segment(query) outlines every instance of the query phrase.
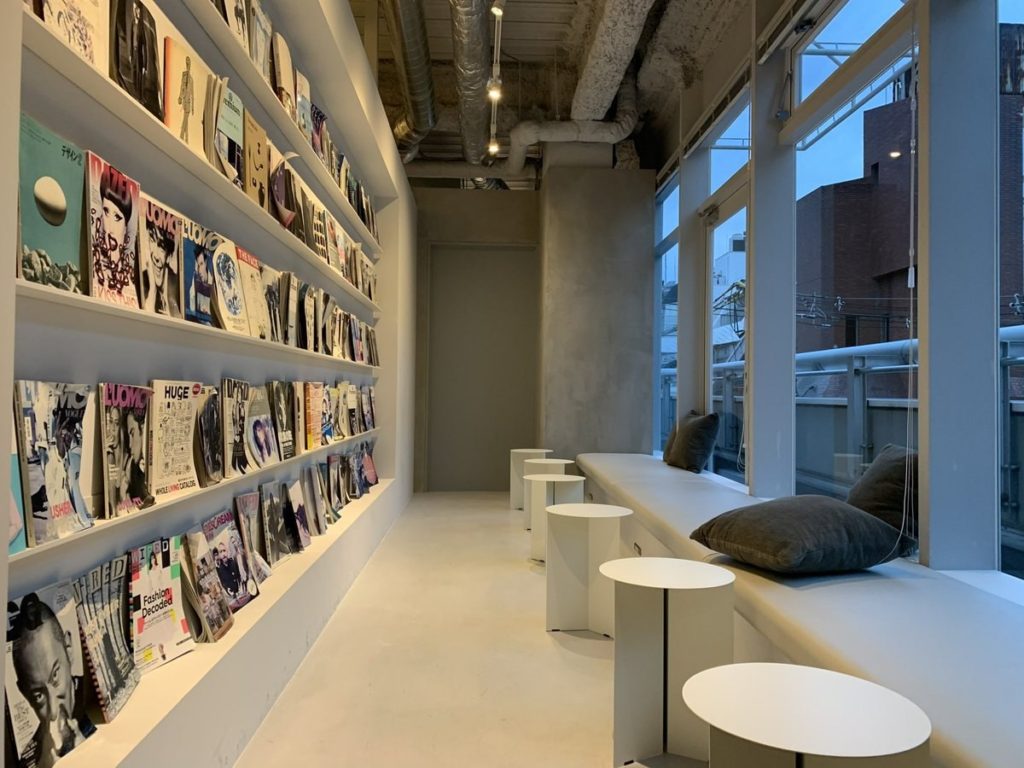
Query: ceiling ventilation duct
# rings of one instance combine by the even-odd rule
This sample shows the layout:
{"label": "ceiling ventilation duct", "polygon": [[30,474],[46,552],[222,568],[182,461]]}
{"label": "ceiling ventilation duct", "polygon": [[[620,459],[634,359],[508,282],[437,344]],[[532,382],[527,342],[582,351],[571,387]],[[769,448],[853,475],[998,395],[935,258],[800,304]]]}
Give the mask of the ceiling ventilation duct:
{"label": "ceiling ventilation duct", "polygon": [[490,0],[450,0],[453,44],[453,59],[459,103],[459,115],[464,159],[471,164],[480,164],[487,152],[490,106],[487,100],[487,84],[491,63],[489,36]]}
{"label": "ceiling ventilation duct", "polygon": [[384,0],[383,5],[385,19],[391,37],[394,58],[399,78],[405,110],[394,126],[394,137],[406,163],[415,157],[418,145],[436,125],[437,113],[432,78],[431,63],[423,11],[419,0]]}

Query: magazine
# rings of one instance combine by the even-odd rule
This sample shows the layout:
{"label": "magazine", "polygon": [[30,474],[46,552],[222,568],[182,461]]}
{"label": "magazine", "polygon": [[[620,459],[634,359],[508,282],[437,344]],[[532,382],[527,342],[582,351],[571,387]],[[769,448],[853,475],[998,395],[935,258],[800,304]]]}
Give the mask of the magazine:
{"label": "magazine", "polygon": [[152,505],[154,501],[147,476],[147,433],[152,390],[147,387],[106,383],[100,383],[100,427],[104,456],[105,516],[109,518],[119,517]]}
{"label": "magazine", "polygon": [[295,74],[289,49],[286,40],[278,33],[274,32],[272,39],[273,82],[275,93],[293,122],[297,120],[295,92]]}
{"label": "magazine", "polygon": [[268,319],[270,324],[270,334],[269,339],[274,342],[282,342],[282,310],[280,286],[281,276],[279,272],[268,265],[264,264],[261,270],[261,275]]}
{"label": "magazine", "polygon": [[102,68],[106,53],[101,47],[106,38],[103,27],[106,20],[101,13],[99,0],[46,0],[42,6],[44,22],[64,41],[66,45],[91,64]]}
{"label": "magazine", "polygon": [[225,635],[233,624],[234,619],[205,535],[200,526],[187,531],[186,559],[187,565],[185,572],[187,588],[193,600],[193,606],[200,622],[201,630],[198,638],[198,642],[215,642]]}
{"label": "magazine", "polygon": [[245,418],[245,448],[249,464],[259,468],[280,462],[280,458],[271,410],[266,388],[262,386],[251,386]]}
{"label": "magazine", "polygon": [[225,18],[229,26],[246,52],[249,53],[249,38],[246,7],[246,0],[221,0],[224,6]]}
{"label": "magazine", "polygon": [[221,386],[223,453],[224,477],[230,478],[246,474],[251,470],[245,443],[245,422],[251,387],[248,382],[224,378]]}
{"label": "magazine", "polygon": [[324,535],[327,531],[327,503],[318,465],[311,465],[303,469],[304,492],[310,533],[314,535]]}
{"label": "magazine", "polygon": [[213,238],[212,255],[215,277],[215,292],[214,313],[220,327],[231,332],[249,336],[249,323],[235,247],[232,241],[218,235]]}
{"label": "magazine", "polygon": [[296,456],[302,454],[306,449],[305,404],[305,382],[296,381],[292,382],[292,386],[294,398],[292,414],[293,412],[294,427],[293,436]]}
{"label": "magazine", "polygon": [[149,437],[150,483],[153,495],[159,500],[195,490],[199,486],[194,459],[194,446],[197,405],[203,386],[200,382],[153,380],[152,385],[153,396],[150,412]]}
{"label": "magazine", "polygon": [[109,77],[158,119],[164,120],[162,64],[163,44],[157,30],[156,22],[146,0],[110,0],[110,14]]}
{"label": "magazine", "polygon": [[139,296],[142,308],[146,311],[178,318],[182,317],[181,306],[181,267],[183,236],[183,222],[181,216],[143,193],[141,199],[144,221],[139,234]]}
{"label": "magazine", "polygon": [[301,282],[298,293],[298,305],[300,316],[297,331],[297,338],[298,346],[309,351],[316,351],[316,330],[318,326],[315,319],[315,309],[316,305],[315,292],[315,287]]}
{"label": "magazine", "polygon": [[288,382],[278,381],[267,382],[268,397],[270,401],[279,453],[281,460],[291,459],[296,455],[293,407],[294,393],[292,384]]}
{"label": "magazine", "polygon": [[89,193],[88,250],[90,273],[90,293],[97,298],[116,304],[135,308],[139,306],[136,285],[137,266],[136,262],[140,188],[138,182],[125,175],[94,153],[87,152],[87,186]]}
{"label": "magazine", "polygon": [[184,316],[186,320],[210,326],[214,325],[213,314],[213,305],[215,293],[215,272],[213,266],[213,255],[220,238],[217,234],[189,219],[183,219],[183,247],[182,256],[183,270]]}
{"label": "magazine", "polygon": [[290,505],[290,511],[294,518],[298,533],[299,549],[303,550],[311,544],[310,527],[305,497],[303,491],[303,484],[301,478],[291,481],[287,488]]}
{"label": "magazine", "polygon": [[249,323],[249,336],[270,341],[271,337],[270,321],[261,274],[261,265],[256,257],[241,247],[236,246],[237,261],[244,302]]}
{"label": "magazine", "polygon": [[320,447],[322,443],[322,427],[324,388],[323,382],[305,382],[304,386],[305,392],[305,398],[304,419],[306,427],[306,441],[305,446],[306,450],[312,450]]}
{"label": "magazine", "polygon": [[272,85],[271,56],[270,51],[272,36],[272,26],[268,16],[263,10],[261,0],[249,0],[249,50],[251,58],[267,83]]}
{"label": "magazine", "polygon": [[269,210],[269,198],[268,194],[270,165],[269,150],[266,132],[256,121],[249,111],[243,114],[243,140],[244,158],[243,177],[245,190],[249,197],[266,210]]}
{"label": "magazine", "polygon": [[202,527],[211,551],[215,567],[221,584],[226,592],[228,603],[233,613],[239,610],[259,594],[258,584],[246,554],[241,535],[236,525],[233,510],[223,510],[213,517],[204,522]]}
{"label": "magazine", "polygon": [[238,529],[242,538],[242,543],[246,553],[246,558],[259,585],[271,575],[271,568],[265,557],[266,549],[260,509],[260,495],[258,490],[235,497],[234,501],[237,517]]}
{"label": "magazine", "polygon": [[221,405],[218,389],[212,386],[204,385],[197,400],[197,422],[194,446],[194,459],[200,484],[203,488],[214,485],[224,479],[223,462],[223,440],[221,416]]}
{"label": "magazine", "polygon": [[9,557],[26,549],[28,544],[24,497],[22,490],[16,433],[12,431],[11,438],[11,448],[9,468],[10,474],[9,509],[9,521],[8,532],[9,542],[8,553]]}
{"label": "magazine", "polygon": [[[219,104],[217,111],[213,141],[214,156],[210,160],[239,188],[245,190],[244,110],[241,100],[227,85],[225,81],[219,89]],[[238,0],[227,0],[232,3]]]}
{"label": "magazine", "polygon": [[299,308],[298,304],[299,280],[295,275],[289,272],[281,272],[281,282],[282,322],[284,335],[282,339],[283,343],[293,347],[298,347],[298,320]]}
{"label": "magazine", "polygon": [[183,537],[175,536],[161,539],[130,551],[131,561],[131,631],[135,663],[141,675],[192,650],[194,643],[186,616],[182,578],[182,557]]}
{"label": "magazine", "polygon": [[339,518],[340,512],[345,503],[345,488],[343,480],[343,456],[340,454],[328,455],[327,461],[328,475],[327,489],[329,502],[332,509]]}
{"label": "magazine", "polygon": [[298,126],[308,145],[312,146],[312,104],[309,80],[296,69],[295,76],[296,117]]}
{"label": "magazine", "polygon": [[268,564],[273,566],[286,556],[298,551],[297,529],[290,530],[285,515],[282,496],[283,484],[272,482],[260,485],[261,515]]}
{"label": "magazine", "polygon": [[210,71],[197,54],[186,44],[168,35],[164,40],[164,123],[175,135],[201,157],[205,158],[203,122]]}

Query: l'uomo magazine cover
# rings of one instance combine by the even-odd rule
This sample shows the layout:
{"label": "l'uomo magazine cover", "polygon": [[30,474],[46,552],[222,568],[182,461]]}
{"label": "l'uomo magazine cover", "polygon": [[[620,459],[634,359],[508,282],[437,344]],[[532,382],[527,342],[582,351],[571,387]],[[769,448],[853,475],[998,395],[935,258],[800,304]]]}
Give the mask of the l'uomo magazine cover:
{"label": "l'uomo magazine cover", "polygon": [[143,674],[193,649],[194,645],[186,614],[182,581],[182,536],[161,539],[131,551],[131,632],[136,666]]}
{"label": "l'uomo magazine cover", "polygon": [[183,222],[182,217],[143,193],[141,197],[144,223],[140,228],[139,239],[139,296],[142,309],[146,311],[178,318],[182,317],[181,304],[181,266],[183,239]]}
{"label": "l'uomo magazine cover", "polygon": [[13,745],[19,768],[48,768],[79,745],[96,730],[86,711],[85,668],[73,591],[69,582],[45,588],[8,602],[7,639],[5,666],[5,689],[9,720],[9,738]]}
{"label": "l'uomo magazine cover", "polygon": [[111,303],[135,308],[139,306],[136,284],[137,274],[137,239],[139,220],[140,188],[138,183],[92,152],[87,152],[87,179],[89,215],[88,224],[88,249],[90,273],[90,293],[95,297]]}
{"label": "l'uomo magazine cover", "polygon": [[213,255],[220,236],[191,220],[184,218],[183,229],[183,253],[182,257],[183,269],[184,316],[186,320],[210,326],[214,326],[213,315],[213,303],[215,292],[215,273],[213,263]]}
{"label": "l'uomo magazine cover", "polygon": [[106,504],[105,515],[110,518],[122,516],[152,505],[154,500],[149,488],[148,476],[147,433],[150,403],[152,391],[147,387],[107,383],[100,383],[100,422],[105,468],[104,476]]}
{"label": "l'uomo magazine cover", "polygon": [[226,592],[229,605],[233,613],[240,609],[259,594],[258,584],[247,556],[241,534],[236,526],[234,513],[230,510],[224,510],[203,523],[203,531],[207,539],[221,584]]}

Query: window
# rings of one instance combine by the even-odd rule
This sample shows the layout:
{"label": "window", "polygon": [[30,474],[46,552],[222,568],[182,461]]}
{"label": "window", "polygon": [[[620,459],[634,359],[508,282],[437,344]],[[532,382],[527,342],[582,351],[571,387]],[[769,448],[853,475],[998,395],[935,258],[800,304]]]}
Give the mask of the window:
{"label": "window", "polygon": [[676,417],[678,290],[678,264],[679,260],[678,225],[680,200],[678,174],[668,181],[656,197],[655,214],[655,246],[657,293],[655,327],[657,336],[655,359],[655,408],[654,451],[660,451],[663,447]]}
{"label": "window", "polygon": [[836,10],[823,28],[813,33],[813,38],[799,49],[799,99],[804,100],[809,96],[899,10],[904,6],[906,0],[846,0],[835,5]]}
{"label": "window", "polygon": [[713,193],[729,180],[733,175],[748,163],[750,152],[750,110],[748,105],[725,129],[722,133],[710,146],[710,172],[711,180],[710,189]]}

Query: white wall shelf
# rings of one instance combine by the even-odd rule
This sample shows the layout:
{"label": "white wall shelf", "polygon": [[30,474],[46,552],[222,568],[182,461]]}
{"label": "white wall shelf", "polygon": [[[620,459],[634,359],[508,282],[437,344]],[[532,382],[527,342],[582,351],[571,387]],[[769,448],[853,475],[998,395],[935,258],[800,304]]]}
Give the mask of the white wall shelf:
{"label": "white wall shelf", "polygon": [[[28,10],[23,10],[23,80],[35,87],[25,90],[23,102],[26,110],[62,133],[62,122],[73,120],[79,134],[95,132],[96,141],[110,141],[110,119],[97,119],[97,109],[102,109],[120,126],[133,132],[150,151],[134,153],[135,164],[122,163],[124,172],[141,180],[143,189],[163,200],[162,190],[169,187],[185,190],[192,201],[211,220],[201,219],[200,223],[214,228],[263,258],[254,234],[269,236],[283,246],[308,274],[312,272],[325,280],[329,291],[345,308],[362,316],[379,315],[380,308],[215,168],[192,150],[141,105],[100,72],[72,51]],[[161,183],[148,184],[145,175],[159,176]],[[232,207],[235,216],[225,215],[225,202]],[[243,230],[250,235],[246,238],[237,237]],[[293,265],[279,265],[286,270]]]}

